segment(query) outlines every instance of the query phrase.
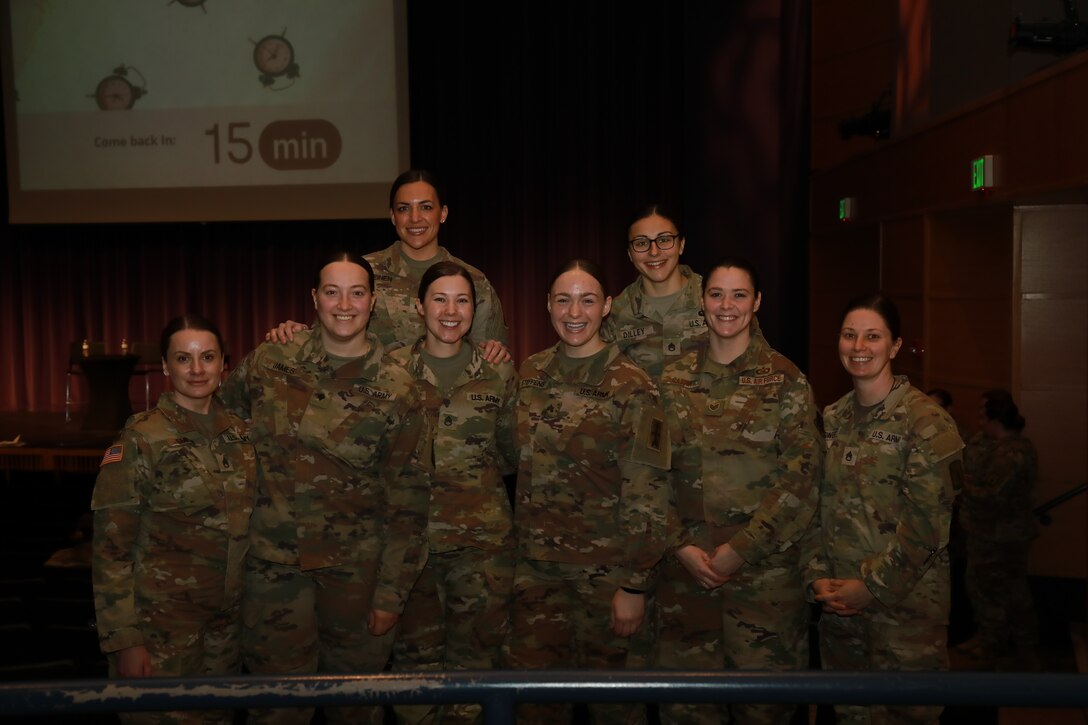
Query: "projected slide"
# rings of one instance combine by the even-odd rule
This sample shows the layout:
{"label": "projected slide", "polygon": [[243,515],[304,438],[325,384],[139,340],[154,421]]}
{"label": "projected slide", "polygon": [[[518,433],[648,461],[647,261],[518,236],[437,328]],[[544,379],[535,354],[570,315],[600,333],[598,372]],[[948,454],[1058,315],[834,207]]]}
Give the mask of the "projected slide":
{"label": "projected slide", "polygon": [[[91,191],[141,190],[133,219],[183,219],[382,216],[388,204],[380,200],[390,180],[407,164],[406,72],[397,66],[404,53],[403,19],[393,0],[8,0],[10,43],[4,65],[13,221],[38,221],[17,210],[18,195],[39,192],[84,192],[71,200],[77,208]],[[329,209],[333,201],[349,208]]]}

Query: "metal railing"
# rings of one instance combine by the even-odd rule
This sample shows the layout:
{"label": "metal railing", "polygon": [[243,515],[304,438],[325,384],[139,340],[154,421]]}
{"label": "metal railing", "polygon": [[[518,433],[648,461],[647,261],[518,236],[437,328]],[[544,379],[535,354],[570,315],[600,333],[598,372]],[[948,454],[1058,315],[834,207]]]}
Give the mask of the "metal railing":
{"label": "metal railing", "polygon": [[1049,511],[1081,494],[1088,492],[1088,484],[1083,484],[1074,487],[1034,508],[1032,512],[1039,520],[1044,525],[1049,525],[1052,521]]}
{"label": "metal railing", "polygon": [[133,680],[91,680],[0,684],[0,716],[204,709],[266,708],[394,704],[482,703],[485,724],[511,723],[517,703],[728,702],[806,704],[1009,706],[1043,708],[1088,707],[1088,674],[1060,673],[909,672],[821,672],[595,671],[458,671],[435,673],[360,675],[246,676],[214,678],[156,678]]}

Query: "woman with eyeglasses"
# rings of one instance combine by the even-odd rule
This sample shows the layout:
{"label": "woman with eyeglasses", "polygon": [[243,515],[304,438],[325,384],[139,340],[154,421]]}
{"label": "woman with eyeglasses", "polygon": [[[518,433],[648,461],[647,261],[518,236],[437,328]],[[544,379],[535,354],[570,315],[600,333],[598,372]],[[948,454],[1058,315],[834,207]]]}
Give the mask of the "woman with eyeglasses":
{"label": "woman with eyeglasses", "polygon": [[[838,348],[841,363],[852,379],[854,390],[823,410],[826,450],[820,489],[820,513],[805,542],[810,555],[806,575],[815,601],[824,605],[819,624],[821,661],[826,670],[940,670],[949,667],[946,644],[950,599],[950,572],[947,546],[963,446],[954,421],[941,407],[902,376],[893,375],[892,362],[902,346],[899,312],[892,301],[881,293],[850,300],[841,318]],[[838,723],[938,723],[941,706],[879,706],[835,705]]]}
{"label": "woman with eyeglasses", "polygon": [[[770,346],[760,331],[756,315],[762,301],[758,277],[751,264],[740,258],[725,258],[714,265],[703,279],[702,305],[708,326],[707,344],[664,367],[661,389],[673,439],[673,511],[669,523],[669,554],[664,561],[657,596],[658,616],[657,665],[670,669],[804,670],[808,664],[808,616],[799,543],[815,512],[822,443],[816,421],[817,413],[809,383],[796,366]],[[662,723],[749,723],[790,723],[795,706],[735,703],[727,705],[661,704]]]}
{"label": "woman with eyeglasses", "polygon": [[628,231],[627,254],[640,276],[616,297],[602,331],[604,339],[612,341],[655,380],[659,379],[666,363],[694,350],[706,337],[706,326],[700,303],[701,277],[679,261],[684,249],[685,241],[672,217],[657,203],[642,210],[630,225]]}
{"label": "woman with eyeglasses", "polygon": [[[666,479],[670,453],[667,424],[654,383],[641,368],[600,337],[600,327],[611,306],[597,265],[577,259],[559,270],[548,289],[547,309],[560,343],[528,358],[521,367],[517,409],[520,455],[515,510],[518,545],[510,635],[506,648],[509,667],[528,669],[570,668],[621,669],[629,666],[629,652],[634,637],[646,627],[646,598],[662,553],[668,490]],[[642,705],[590,705],[594,723],[639,723],[646,717]],[[569,705],[523,705],[519,707],[519,722],[553,723],[570,721]]]}

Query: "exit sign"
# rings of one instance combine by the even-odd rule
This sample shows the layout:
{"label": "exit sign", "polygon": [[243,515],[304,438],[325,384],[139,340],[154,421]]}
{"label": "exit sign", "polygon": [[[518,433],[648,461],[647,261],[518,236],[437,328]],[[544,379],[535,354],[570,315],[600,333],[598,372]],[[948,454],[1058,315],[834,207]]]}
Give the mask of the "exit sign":
{"label": "exit sign", "polygon": [[985,155],[972,160],[971,165],[971,182],[973,191],[984,191],[994,188],[995,170],[995,163],[993,155]]}
{"label": "exit sign", "polygon": [[838,216],[839,222],[849,222],[853,221],[855,213],[856,199],[853,197],[847,197],[839,199]]}

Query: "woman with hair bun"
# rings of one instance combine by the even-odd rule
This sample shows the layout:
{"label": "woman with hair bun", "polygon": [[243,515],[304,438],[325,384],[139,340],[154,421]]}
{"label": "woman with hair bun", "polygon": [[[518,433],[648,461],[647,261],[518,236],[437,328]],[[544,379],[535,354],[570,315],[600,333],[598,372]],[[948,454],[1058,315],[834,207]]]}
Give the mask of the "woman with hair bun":
{"label": "woman with hair bun", "polygon": [[[241,672],[241,651],[243,568],[249,546],[249,526],[256,493],[256,459],[243,420],[230,413],[216,397],[224,367],[223,343],[215,324],[192,313],[169,321],[161,335],[162,366],[173,388],[161,395],[155,409],[132,416],[117,440],[104,454],[92,497],[94,524],[92,575],[100,646],[109,659],[110,677],[133,678],[232,675]],[[234,717],[229,710],[121,714],[124,723],[230,723]]]}
{"label": "woman with hair bun", "polygon": [[[251,526],[251,547],[246,568],[243,643],[246,667],[254,674],[291,674],[379,672],[384,669],[406,599],[425,562],[430,467],[423,454],[424,409],[411,376],[387,356],[381,342],[366,329],[375,303],[375,274],[364,257],[347,251],[330,255],[318,270],[311,296],[319,324],[296,334],[291,344],[263,343],[247,356],[223,386],[222,399],[239,416],[252,421],[251,433],[258,458],[258,495]],[[250,711],[249,723],[309,723],[311,708],[271,708]],[[380,707],[353,705],[324,708],[328,723],[360,723],[381,715]]]}
{"label": "woman with hair bun", "polygon": [[[390,356],[411,374],[422,398],[428,424],[425,447],[433,464],[428,529],[429,551],[425,567],[407,599],[393,653],[393,670],[490,669],[498,667],[502,643],[507,633],[514,564],[513,515],[502,475],[515,471],[518,459],[514,411],[518,378],[511,362],[487,363],[482,350],[467,340],[476,309],[475,284],[469,269],[453,261],[441,261],[428,268],[420,280],[415,304],[426,333],[412,345],[395,350]],[[479,704],[457,703],[441,707],[424,705],[394,707],[400,721],[419,722],[472,723],[482,718]]]}
{"label": "woman with hair bun", "polygon": [[965,457],[964,487],[958,520],[967,537],[967,561],[966,584],[977,627],[974,638],[956,649],[983,667],[992,667],[999,658],[1014,654],[1021,665],[1036,666],[1039,625],[1027,579],[1029,544],[1038,534],[1036,519],[1032,513],[1038,470],[1037,454],[1031,441],[1021,433],[1026,423],[1009,391],[997,389],[983,393],[979,417],[980,430],[971,439]]}
{"label": "woman with hair bun", "polygon": [[[953,420],[936,402],[892,371],[892,362],[902,346],[899,312],[890,298],[877,294],[851,300],[841,318],[838,351],[841,363],[852,379],[854,389],[824,410],[826,450],[817,523],[809,533],[809,572],[806,579],[823,610],[819,625],[821,658],[824,669],[855,670],[942,670],[948,667],[947,628],[950,605],[950,568],[947,548],[953,503],[960,476],[962,443]],[[835,706],[838,723],[896,722],[901,723],[937,723],[941,706],[841,706]]]}
{"label": "woman with hair bun", "polygon": [[659,204],[652,204],[639,212],[628,228],[626,245],[628,257],[640,276],[615,298],[611,313],[603,324],[602,335],[605,340],[614,340],[621,350],[654,379],[659,380],[666,364],[677,360],[706,341],[707,328],[701,304],[702,278],[679,260],[685,249],[685,238],[679,230],[677,218]]}
{"label": "woman with hair bun", "polygon": [[[800,542],[815,513],[822,443],[816,421],[817,411],[808,380],[792,362],[773,349],[761,333],[756,315],[762,300],[758,276],[750,262],[733,256],[717,261],[704,276],[701,303],[707,322],[707,344],[665,366],[660,388],[671,425],[675,511],[669,522],[670,554],[663,564],[657,595],[658,615],[657,665],[667,669],[802,670],[808,666],[809,608],[802,579]],[[740,725],[789,724],[796,708],[792,705],[743,704],[661,704],[662,724],[734,722]]]}
{"label": "woman with hair bun", "polygon": [[[528,669],[570,668],[621,669],[629,666],[632,646],[646,629],[646,601],[664,545],[668,490],[666,477],[671,453],[668,428],[656,388],[646,372],[600,337],[600,327],[612,304],[597,265],[578,259],[562,268],[551,281],[546,307],[560,343],[528,358],[521,367],[517,406],[518,440],[521,445],[515,509],[518,542],[510,634],[505,651],[509,667]],[[644,723],[646,710],[639,705],[589,705],[594,723]],[[547,723],[570,721],[569,705],[521,705],[518,722]]]}

